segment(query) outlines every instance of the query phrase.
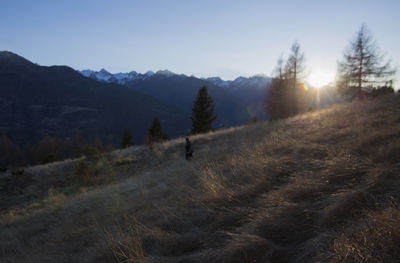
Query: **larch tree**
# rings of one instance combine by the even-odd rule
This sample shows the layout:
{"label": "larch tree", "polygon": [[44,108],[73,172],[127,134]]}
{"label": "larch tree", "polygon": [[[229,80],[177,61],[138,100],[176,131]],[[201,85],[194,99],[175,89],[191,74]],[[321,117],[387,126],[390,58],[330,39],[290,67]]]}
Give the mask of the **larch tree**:
{"label": "larch tree", "polygon": [[347,49],[344,51],[343,58],[338,65],[338,80],[337,84],[339,93],[343,95],[350,95],[353,97],[363,98],[365,93],[374,89],[385,88],[392,85],[395,72],[395,70],[390,67],[390,60],[385,61],[385,56],[381,52],[378,47],[366,25],[362,25],[355,37],[350,43]]}
{"label": "larch tree", "polygon": [[212,128],[212,123],[217,119],[214,115],[214,106],[213,99],[208,94],[207,87],[203,86],[199,91],[193,105],[191,118],[192,122],[192,128],[190,133],[193,134],[204,133],[209,132]]}
{"label": "larch tree", "polygon": [[298,101],[301,82],[305,76],[305,62],[304,53],[302,52],[299,44],[296,41],[291,48],[291,52],[285,63],[281,55],[274,70],[272,79],[268,87],[267,93],[264,105],[264,109],[269,119],[273,120],[290,117],[298,113],[299,112],[298,105]]}
{"label": "larch tree", "polygon": [[300,45],[296,42],[294,42],[291,48],[291,52],[287,60],[285,68],[285,72],[287,81],[289,86],[288,88],[287,99],[289,102],[290,107],[289,112],[290,110],[290,115],[294,115],[299,112],[298,105],[298,101],[300,89],[302,82],[305,77],[305,58],[304,53],[301,49]]}
{"label": "larch tree", "polygon": [[264,108],[266,114],[269,120],[273,120],[290,117],[290,107],[288,99],[288,82],[286,77],[286,73],[283,67],[283,60],[282,55],[278,60],[272,76],[271,82],[268,85],[267,89],[267,94],[265,99]]}

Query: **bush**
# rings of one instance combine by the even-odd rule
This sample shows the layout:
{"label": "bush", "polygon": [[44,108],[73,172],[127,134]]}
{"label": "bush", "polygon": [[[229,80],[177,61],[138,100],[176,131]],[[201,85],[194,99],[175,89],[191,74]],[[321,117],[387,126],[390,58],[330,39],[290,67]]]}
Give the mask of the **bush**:
{"label": "bush", "polygon": [[113,167],[109,160],[103,156],[100,155],[95,158],[89,158],[91,159],[86,158],[81,160],[78,165],[75,171],[75,180],[78,185],[83,185],[87,186],[92,185],[98,185],[111,182],[115,180],[116,178]]}
{"label": "bush", "polygon": [[87,145],[83,150],[83,154],[88,158],[92,159],[96,159],[100,158],[102,154],[101,150],[97,147],[93,145]]}
{"label": "bush", "polygon": [[93,184],[96,180],[98,173],[99,175],[99,170],[97,170],[86,160],[84,159],[80,161],[76,170],[76,179],[78,180],[78,184],[83,185],[89,185]]}
{"label": "bush", "polygon": [[24,169],[16,169],[11,172],[14,179],[14,177],[22,176],[24,173]]}
{"label": "bush", "polygon": [[13,183],[17,186],[18,186],[22,187],[26,185],[30,182],[32,181],[32,179],[30,175],[26,173],[24,169],[20,168],[21,169],[15,169],[11,171],[12,179]]}
{"label": "bush", "polygon": [[51,154],[49,155],[48,155],[42,160],[42,164],[46,164],[51,163],[57,161],[57,159],[55,155]]}

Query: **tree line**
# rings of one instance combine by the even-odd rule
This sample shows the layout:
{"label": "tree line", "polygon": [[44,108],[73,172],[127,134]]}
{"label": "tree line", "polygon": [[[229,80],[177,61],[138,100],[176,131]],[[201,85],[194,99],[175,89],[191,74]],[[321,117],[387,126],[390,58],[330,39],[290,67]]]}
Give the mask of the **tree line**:
{"label": "tree line", "polygon": [[[14,167],[39,164],[45,164],[69,158],[75,158],[83,156],[90,156],[114,150],[116,148],[112,145],[104,145],[102,141],[99,137],[95,139],[94,143],[88,143],[81,135],[78,130],[72,138],[63,139],[58,136],[45,135],[37,145],[26,145],[22,147],[13,143],[4,131],[0,137],[0,172],[5,171],[10,167]],[[213,99],[208,94],[207,88],[205,86],[199,89],[198,93],[193,105],[191,118],[192,122],[192,127],[189,134],[192,135],[200,133],[204,133],[212,130],[212,123],[216,118],[214,115],[214,106]],[[156,117],[154,117],[145,140],[145,144],[152,145],[150,144],[161,142],[168,140],[168,136],[163,130],[160,120]],[[120,147],[121,149],[136,145],[134,144],[132,133],[128,127],[123,131]]]}
{"label": "tree line", "polygon": [[45,164],[70,158],[75,158],[84,155],[88,156],[97,154],[102,152],[114,150],[113,145],[104,145],[100,138],[98,137],[91,143],[86,141],[79,131],[76,131],[75,135],[71,138],[63,139],[58,136],[45,135],[37,145],[27,145],[21,146],[14,144],[4,131],[0,137],[0,170],[3,171],[10,167],[22,166],[38,164]]}
{"label": "tree line", "polygon": [[[353,99],[363,99],[367,97],[373,97],[394,92],[393,85],[395,71],[390,65],[390,60],[385,60],[385,56],[381,52],[378,47],[366,25],[362,25],[349,45],[345,50],[338,66],[338,78],[336,84],[337,90],[340,95],[346,98]],[[264,109],[269,119],[274,120],[289,117],[307,109],[302,108],[302,104],[306,95],[302,91],[301,86],[305,84],[306,70],[305,57],[299,45],[296,41],[292,46],[288,57],[285,61],[282,56],[277,61],[276,66],[272,74],[272,79],[269,85],[267,94],[264,105]]]}
{"label": "tree line", "polygon": [[[192,110],[192,114],[190,118],[192,121],[192,127],[188,135],[193,135],[201,133],[205,133],[212,130],[212,123],[216,120],[216,116],[214,116],[214,103],[212,97],[208,93],[207,87],[203,85],[199,90],[197,95],[194,101]],[[148,134],[145,140],[145,144],[149,144],[161,142],[168,140],[168,136],[162,129],[161,123],[157,117],[154,117],[153,121],[149,129]],[[131,131],[127,127],[123,134],[121,143],[120,147],[123,149],[135,145]]]}

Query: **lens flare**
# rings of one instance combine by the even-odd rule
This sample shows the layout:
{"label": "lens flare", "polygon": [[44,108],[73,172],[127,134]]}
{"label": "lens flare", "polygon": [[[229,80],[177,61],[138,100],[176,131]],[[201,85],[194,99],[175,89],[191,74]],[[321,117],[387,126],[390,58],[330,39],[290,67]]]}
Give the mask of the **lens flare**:
{"label": "lens flare", "polygon": [[306,92],[309,91],[309,85],[307,84],[303,84],[302,86],[302,90]]}

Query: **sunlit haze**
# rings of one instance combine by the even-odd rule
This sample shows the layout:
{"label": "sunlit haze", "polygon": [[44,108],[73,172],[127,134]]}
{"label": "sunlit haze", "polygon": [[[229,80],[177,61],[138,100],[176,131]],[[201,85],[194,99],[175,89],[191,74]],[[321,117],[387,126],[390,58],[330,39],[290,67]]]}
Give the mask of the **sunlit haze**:
{"label": "sunlit haze", "polygon": [[343,51],[363,23],[367,24],[379,46],[392,60],[394,67],[400,63],[400,38],[398,31],[400,24],[398,13],[400,9],[400,1],[215,1],[81,1],[34,1],[2,0],[0,20],[0,50],[8,50],[23,56],[32,61],[42,65],[67,65],[77,69],[91,69],[98,70],[104,68],[113,73],[135,70],[143,73],[149,70],[167,69],[179,73],[200,77],[219,76],[224,79],[233,79],[239,76],[251,76],[259,73],[270,75],[280,54],[287,55],[293,42],[298,41],[305,54],[310,84],[320,86],[333,80],[337,67],[337,61],[341,58]]}
{"label": "sunlit haze", "polygon": [[333,83],[334,79],[334,72],[332,71],[324,71],[318,68],[318,69],[313,70],[309,76],[308,79],[309,84],[317,88],[320,88],[330,83]]}

